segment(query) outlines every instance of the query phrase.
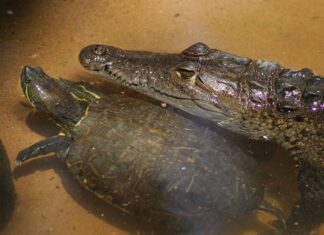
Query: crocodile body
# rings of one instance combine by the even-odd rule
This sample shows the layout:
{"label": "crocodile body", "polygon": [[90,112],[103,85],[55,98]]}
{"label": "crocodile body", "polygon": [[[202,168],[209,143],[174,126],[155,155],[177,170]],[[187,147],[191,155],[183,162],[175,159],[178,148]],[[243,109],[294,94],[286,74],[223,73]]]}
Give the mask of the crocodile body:
{"label": "crocodile body", "polygon": [[203,43],[197,43],[179,53],[160,53],[123,50],[112,46],[96,45],[85,47],[80,54],[80,63],[89,70],[101,73],[109,78],[148,95],[156,99],[163,101],[192,114],[209,119],[226,128],[254,139],[273,140],[289,151],[296,161],[299,172],[299,180],[301,195],[301,200],[293,211],[290,217],[291,227],[303,224],[306,231],[312,227],[305,224],[317,224],[323,221],[324,215],[324,120],[324,78],[316,75],[309,69],[304,69],[297,71],[290,70],[275,62],[266,60],[254,60],[244,57],[237,56],[215,49],[211,49]]}

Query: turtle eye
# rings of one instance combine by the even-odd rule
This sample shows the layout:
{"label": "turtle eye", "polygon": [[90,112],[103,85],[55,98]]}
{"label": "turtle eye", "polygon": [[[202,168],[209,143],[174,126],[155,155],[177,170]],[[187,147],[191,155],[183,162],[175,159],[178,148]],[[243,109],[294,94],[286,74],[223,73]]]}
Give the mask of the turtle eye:
{"label": "turtle eye", "polygon": [[94,46],[92,50],[92,51],[94,54],[99,56],[105,54],[106,51],[104,47],[99,45],[95,46]]}
{"label": "turtle eye", "polygon": [[23,81],[25,84],[29,84],[31,81],[32,80],[28,77],[25,77]]}

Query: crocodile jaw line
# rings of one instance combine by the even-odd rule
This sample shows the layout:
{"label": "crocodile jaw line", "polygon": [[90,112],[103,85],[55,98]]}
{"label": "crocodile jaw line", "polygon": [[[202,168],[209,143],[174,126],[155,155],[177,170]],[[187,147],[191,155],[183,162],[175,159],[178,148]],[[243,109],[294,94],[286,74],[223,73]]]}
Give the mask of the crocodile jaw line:
{"label": "crocodile jaw line", "polygon": [[113,69],[108,65],[104,65],[101,69],[93,72],[98,72],[104,76],[114,81],[131,89],[135,90],[140,91],[149,96],[158,100],[162,100],[164,102],[172,104],[172,105],[181,109],[186,108],[181,103],[185,102],[187,103],[191,103],[191,109],[187,109],[186,111],[194,115],[198,112],[200,113],[204,112],[213,113],[218,113],[222,112],[220,109],[214,106],[214,107],[206,101],[201,99],[193,99],[189,97],[182,97],[171,94],[166,93],[152,86],[149,86],[146,82],[146,84],[140,83],[142,82],[137,83],[131,82],[124,78],[128,77],[117,69]]}

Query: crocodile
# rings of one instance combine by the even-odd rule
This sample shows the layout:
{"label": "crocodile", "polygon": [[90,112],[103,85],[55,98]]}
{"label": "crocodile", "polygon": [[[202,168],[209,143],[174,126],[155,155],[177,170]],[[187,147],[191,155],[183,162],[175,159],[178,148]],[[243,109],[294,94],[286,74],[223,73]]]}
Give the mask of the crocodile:
{"label": "crocodile", "polygon": [[253,139],[262,139],[276,142],[286,149],[294,159],[299,174],[298,178],[301,197],[297,203],[287,221],[293,234],[296,228],[306,232],[324,221],[324,99],[324,77],[316,75],[309,69],[293,70],[286,68],[277,62],[263,59],[255,60],[245,57],[238,56],[216,49],[209,48],[206,44],[199,42],[187,48],[180,53],[158,53],[154,52],[125,50],[113,46],[103,45],[90,45],[82,49],[79,56],[80,62],[84,68],[98,73],[149,96],[172,105],[191,114],[212,120],[220,126]]}

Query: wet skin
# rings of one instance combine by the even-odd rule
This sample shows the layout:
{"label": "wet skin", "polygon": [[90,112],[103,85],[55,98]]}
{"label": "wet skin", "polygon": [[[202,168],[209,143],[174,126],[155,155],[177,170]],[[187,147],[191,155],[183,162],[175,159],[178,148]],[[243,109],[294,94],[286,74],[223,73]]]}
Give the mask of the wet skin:
{"label": "wet skin", "polygon": [[272,140],[283,146],[294,157],[299,173],[299,180],[301,195],[301,200],[293,211],[289,220],[292,230],[304,226],[306,231],[323,221],[324,215],[324,178],[323,174],[324,166],[324,77],[316,76],[309,68],[296,71],[290,70],[275,62],[266,60],[254,60],[244,57],[237,56],[215,49],[211,49],[203,43],[197,43],[177,54],[134,51],[125,50],[111,46],[99,45],[86,46],[80,53],[80,62],[86,69],[102,74],[111,79],[152,97],[170,104],[192,114],[209,119],[226,128],[254,139]]}
{"label": "wet skin", "polygon": [[90,84],[77,85],[66,80],[51,78],[38,68],[25,67],[22,72],[21,85],[27,100],[40,111],[46,113],[62,127],[62,132],[58,135],[41,141],[20,152],[17,157],[18,164],[46,153],[55,152],[66,164],[69,170],[84,187],[109,203],[126,212],[156,223],[167,224],[172,228],[201,229],[208,225],[231,221],[255,209],[260,209],[273,213],[281,220],[283,229],[285,224],[280,212],[270,207],[264,207],[261,203],[263,199],[263,187],[258,178],[259,172],[254,160],[247,156],[236,146],[208,128],[167,109],[162,109],[158,106],[138,99],[117,95],[103,96],[91,89]]}

